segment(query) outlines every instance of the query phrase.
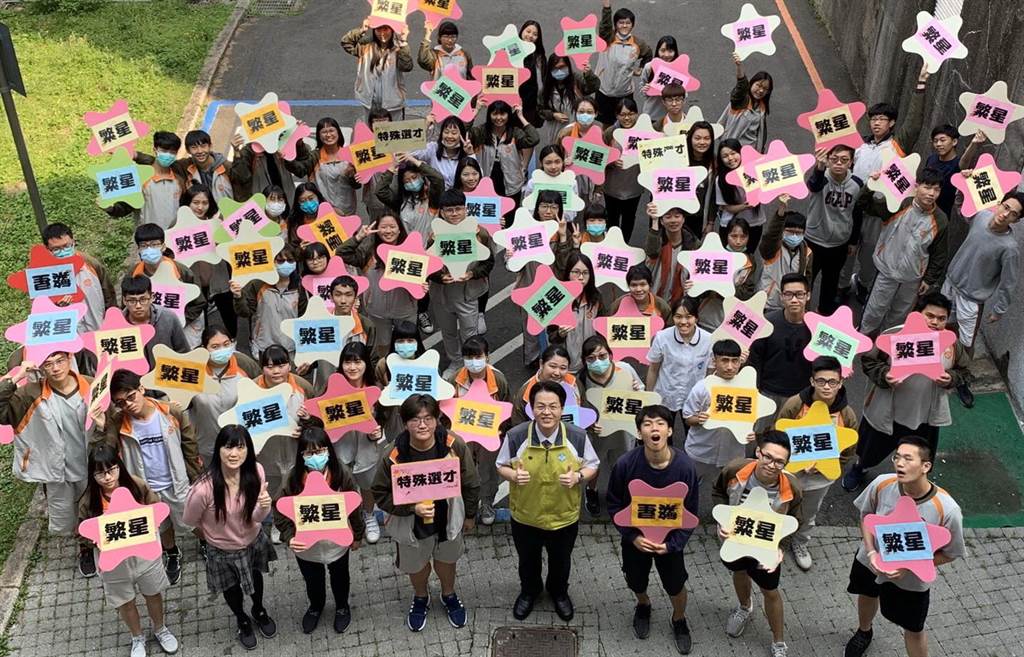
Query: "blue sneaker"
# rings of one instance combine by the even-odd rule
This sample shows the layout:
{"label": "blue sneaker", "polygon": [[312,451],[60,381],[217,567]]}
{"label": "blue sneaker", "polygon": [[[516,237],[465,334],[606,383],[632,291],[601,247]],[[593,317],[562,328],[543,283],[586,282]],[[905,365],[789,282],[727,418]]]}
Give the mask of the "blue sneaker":
{"label": "blue sneaker", "polygon": [[429,595],[425,597],[414,597],[407,618],[407,625],[412,632],[421,632],[426,626],[427,613],[430,606],[430,600]]}
{"label": "blue sneaker", "polygon": [[467,622],[467,610],[461,602],[457,594],[455,593],[448,596],[442,596],[441,599],[446,611],[449,622],[455,628],[461,628],[465,626]]}
{"label": "blue sneaker", "polygon": [[850,468],[843,476],[841,480],[841,485],[843,489],[849,492],[855,492],[864,483],[865,475],[865,471],[860,468],[858,464],[854,464]]}

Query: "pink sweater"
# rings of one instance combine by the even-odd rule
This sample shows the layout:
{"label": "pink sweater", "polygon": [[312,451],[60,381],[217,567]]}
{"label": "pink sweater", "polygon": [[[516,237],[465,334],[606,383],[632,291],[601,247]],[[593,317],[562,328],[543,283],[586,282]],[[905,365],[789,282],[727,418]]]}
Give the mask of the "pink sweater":
{"label": "pink sweater", "polygon": [[[244,549],[253,543],[261,529],[261,522],[271,510],[256,506],[253,511],[252,520],[246,523],[243,517],[243,502],[241,498],[228,496],[226,500],[226,513],[223,523],[215,517],[212,481],[208,478],[202,478],[191,487],[187,499],[183,517],[185,524],[200,528],[208,542],[221,550],[232,551]],[[261,485],[266,481],[262,465],[257,464]]]}

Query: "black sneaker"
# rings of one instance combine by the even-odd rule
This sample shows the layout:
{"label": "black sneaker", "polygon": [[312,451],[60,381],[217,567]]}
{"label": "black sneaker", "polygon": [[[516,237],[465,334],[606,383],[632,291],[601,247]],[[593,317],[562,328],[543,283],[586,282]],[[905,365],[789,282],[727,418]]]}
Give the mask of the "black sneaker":
{"label": "black sneaker", "polygon": [[844,657],[862,657],[867,650],[871,643],[873,635],[873,630],[863,631],[858,629],[847,643],[845,647]]}
{"label": "black sneaker", "polygon": [[253,618],[261,634],[266,638],[272,638],[276,636],[277,630],[276,623],[269,615],[265,608],[258,611],[253,610]]}
{"label": "black sneaker", "polygon": [[975,404],[975,398],[974,394],[966,383],[962,383],[956,387],[956,391],[961,404],[968,409],[973,408]]}
{"label": "black sneaker", "polygon": [[633,616],[633,630],[636,637],[642,640],[648,638],[649,634],[650,626],[651,606],[637,604]]}
{"label": "black sneaker", "polygon": [[247,650],[254,650],[257,646],[257,638],[253,629],[251,620],[248,619],[238,622],[237,637],[242,646]]}
{"label": "black sneaker", "polygon": [[598,491],[595,489],[585,488],[585,508],[590,515],[595,518],[599,516],[600,512],[600,504]]}
{"label": "black sneaker", "polygon": [[865,471],[860,468],[858,464],[853,464],[843,476],[841,480],[841,485],[843,489],[849,492],[855,491],[863,484],[865,477]]}
{"label": "black sneaker", "polygon": [[336,633],[344,633],[351,623],[351,614],[350,607],[347,605],[336,610],[333,627]]}
{"label": "black sneaker", "polygon": [[672,631],[677,651],[681,654],[689,654],[692,646],[692,641],[686,619],[671,620]]}
{"label": "black sneaker", "polygon": [[79,558],[79,573],[85,578],[91,578],[96,576],[97,572],[93,551],[89,549],[87,550],[81,550]]}
{"label": "black sneaker", "polygon": [[170,550],[165,550],[164,553],[166,560],[165,568],[167,577],[170,584],[173,585],[177,583],[181,576],[181,553],[179,547],[175,547]]}
{"label": "black sneaker", "polygon": [[302,630],[304,634],[311,634],[317,627],[323,610],[319,610],[310,608],[305,613],[302,618],[301,623]]}

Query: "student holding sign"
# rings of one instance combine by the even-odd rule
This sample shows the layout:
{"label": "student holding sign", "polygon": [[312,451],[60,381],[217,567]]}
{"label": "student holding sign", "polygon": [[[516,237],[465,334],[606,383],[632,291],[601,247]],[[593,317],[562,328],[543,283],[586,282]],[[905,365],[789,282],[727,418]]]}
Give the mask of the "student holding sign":
{"label": "student holding sign", "polygon": [[[349,548],[324,540],[309,545],[297,539],[295,522],[283,513],[275,513],[275,525],[280,532],[281,541],[293,551],[305,584],[309,606],[302,618],[301,625],[304,634],[310,634],[316,629],[326,603],[326,587],[328,573],[335,604],[334,630],[338,633],[345,632],[351,621],[351,611],[349,605],[349,552],[358,548],[364,533],[363,519],[359,509],[348,509],[347,520],[353,532],[353,542]],[[308,472],[319,472],[324,475],[330,488],[335,491],[354,491],[358,488],[351,472],[337,457],[326,432],[319,426],[306,426],[298,436],[295,463],[277,497],[289,497],[299,495],[304,489]],[[308,529],[317,529],[315,523]]]}
{"label": "student holding sign", "polygon": [[768,296],[764,311],[781,310],[785,304],[781,298],[782,280],[786,274],[800,274],[809,279],[812,272],[812,251],[805,241],[805,235],[807,218],[803,214],[787,209],[791,197],[787,194],[781,194],[779,198],[778,210],[768,220],[757,249],[760,257],[760,279],[757,290],[764,290]]}
{"label": "student holding sign", "polygon": [[[692,641],[685,616],[687,593],[685,586],[688,576],[684,556],[685,548],[693,529],[672,529],[660,544],[649,540],[636,528],[617,526],[621,536],[622,568],[628,587],[637,598],[633,619],[634,634],[640,639],[646,639],[649,634],[652,604],[647,590],[651,566],[656,567],[663,587],[672,604],[671,626],[677,649],[682,655],[690,652]],[[636,417],[637,430],[641,443],[617,460],[612,470],[608,488],[607,501],[609,515],[614,517],[618,512],[631,506],[633,500],[628,488],[630,482],[639,480],[655,488],[664,488],[676,482],[686,483],[688,491],[682,505],[694,516],[698,511],[698,481],[693,463],[681,449],[670,445],[675,412],[662,405],[645,406]]]}
{"label": "student holding sign", "polygon": [[410,154],[396,156],[396,162],[388,170],[381,173],[377,193],[378,200],[400,217],[408,233],[418,232],[422,235],[429,235],[431,222],[437,213],[439,197],[445,189],[444,179],[438,171]]}
{"label": "student holding sign", "polygon": [[83,257],[84,265],[75,276],[75,282],[77,289],[82,291],[87,311],[79,319],[78,327],[80,333],[95,331],[102,325],[106,310],[117,306],[117,298],[113,283],[106,269],[99,260],[77,249],[72,229],[64,223],[54,223],[47,225],[42,234],[42,243],[55,257],[65,258],[77,255]]}
{"label": "student holding sign", "polygon": [[296,177],[305,178],[314,183],[338,214],[345,216],[355,214],[357,209],[356,190],[362,186],[356,179],[354,166],[344,159],[343,149],[345,142],[340,125],[333,117],[324,117],[317,122],[315,133],[316,147],[311,150],[305,147],[304,141],[300,139],[295,160],[290,161],[284,160],[284,167]]}
{"label": "student holding sign", "polygon": [[701,239],[686,226],[686,216],[681,208],[671,208],[663,214],[658,215],[658,205],[652,202],[646,205],[646,212],[651,221],[644,248],[647,259],[645,263],[652,273],[652,291],[657,297],[670,300],[674,303],[685,295],[688,279],[679,260],[679,254],[683,251],[695,250],[701,246]]}
{"label": "student holding sign", "polygon": [[570,57],[551,54],[548,60],[537,112],[545,122],[540,131],[540,145],[560,144],[559,135],[564,128],[577,120],[575,114],[578,100],[584,97],[593,95],[600,87],[600,82],[588,65],[581,69],[575,71]]}
{"label": "student holding sign", "polygon": [[712,347],[710,334],[698,326],[699,309],[697,300],[689,297],[682,297],[673,304],[671,313],[672,325],[658,331],[653,338],[648,357],[651,364],[646,377],[647,388],[661,395],[663,404],[675,412],[681,412],[692,389],[706,374],[711,363]]}
{"label": "student holding sign", "polygon": [[369,115],[372,108],[379,107],[389,112],[392,120],[404,120],[406,96],[403,74],[411,72],[415,66],[404,34],[396,34],[392,27],[384,25],[371,29],[367,18],[361,26],[346,33],[341,37],[341,47],[358,60],[355,85],[355,95]]}
{"label": "student holding sign", "polygon": [[248,318],[250,322],[250,350],[254,357],[258,357],[272,345],[284,345],[293,358],[296,347],[291,337],[284,332],[281,322],[287,319],[294,319],[305,314],[309,296],[301,285],[301,280],[297,270],[297,254],[294,246],[286,245],[275,257],[274,262],[278,280],[272,285],[258,279],[248,282],[244,287],[235,280],[229,282],[235,313],[241,318]]}
{"label": "student holding sign", "polygon": [[[117,608],[120,617],[132,634],[131,657],[146,657],[146,641],[136,603],[136,592],[142,594],[151,620],[153,635],[164,652],[170,654],[177,652],[180,643],[166,626],[163,594],[170,584],[159,559],[149,560],[131,555],[112,570],[100,572],[106,603]],[[107,508],[114,490],[118,488],[127,488],[136,503],[143,505],[157,504],[160,500],[143,479],[131,475],[122,461],[116,448],[102,442],[91,448],[88,457],[87,470],[90,474],[85,491],[78,501],[78,519],[82,521],[102,515]],[[88,553],[91,560],[94,556],[91,547]]]}
{"label": "student holding sign", "polygon": [[[772,511],[800,519],[803,493],[794,475],[784,471],[790,457],[790,442],[785,432],[767,431],[759,440],[754,459],[741,458],[731,462],[720,472],[712,490],[712,497],[717,504],[740,505],[754,487],[767,491]],[[783,638],[784,624],[784,609],[779,587],[783,554],[779,549],[779,563],[769,571],[753,558],[746,557],[734,562],[724,564],[732,573],[733,584],[739,603],[728,619],[725,633],[732,637],[739,637],[753,618],[752,583],[757,584],[764,597],[764,609],[772,634],[771,657],[786,657],[788,650]],[[719,525],[719,536],[724,540],[730,536]]]}
{"label": "student holding sign", "polygon": [[732,57],[736,67],[736,83],[730,94],[729,104],[723,111],[717,122],[725,127],[722,138],[734,138],[744,145],[749,145],[763,153],[767,145],[767,119],[770,112],[770,100],[774,85],[772,76],[764,71],[759,71],[748,79],[744,73],[740,56],[734,52]]}
{"label": "student holding sign", "polygon": [[286,189],[293,189],[303,176],[293,171],[293,162],[301,160],[309,160],[310,150],[303,139],[296,141],[296,157],[292,163],[285,159],[281,150],[270,154],[264,150],[257,151],[254,147],[255,142],[247,142],[245,136],[240,132],[236,132],[231,139],[233,157],[229,174],[235,199],[246,200],[269,185],[276,184]]}
{"label": "student holding sign", "polygon": [[153,303],[152,285],[148,276],[142,275],[126,276],[121,281],[121,298],[124,318],[132,325],[150,324],[154,329],[153,338],[145,345],[144,350],[147,360],[151,366],[154,364],[153,347],[158,344],[166,345],[178,353],[184,353],[190,350],[181,324],[171,312]]}
{"label": "student holding sign", "polygon": [[570,250],[564,261],[564,267],[559,268],[566,272],[568,280],[581,282],[583,286],[581,293],[572,303],[572,309],[576,319],[575,328],[559,327],[549,327],[547,335],[549,344],[563,344],[570,356],[570,370],[579,371],[583,366],[582,346],[586,340],[597,334],[594,324],[595,319],[606,314],[606,306],[596,285],[593,266],[589,257],[576,250]]}
{"label": "student holding sign", "polygon": [[[482,170],[493,180],[495,192],[499,195],[514,199],[518,206],[525,181],[526,159],[523,154],[539,144],[539,134],[523,113],[523,106],[513,108],[503,101],[496,101],[489,104],[480,103],[478,109],[486,115],[483,124],[471,128],[471,139],[476,149],[476,155]],[[511,124],[513,115],[523,127],[516,127]]]}
{"label": "student holding sign", "polygon": [[[175,225],[180,196],[186,187],[185,178],[181,173],[173,168],[182,144],[181,140],[174,132],[156,131],[153,135],[154,156],[152,160],[154,175],[148,180],[143,182],[143,194],[144,202],[139,218],[139,224],[154,223],[166,230]],[[146,156],[136,155],[136,162],[145,164]]]}
{"label": "student holding sign", "polygon": [[595,67],[595,72],[600,81],[600,89],[597,93],[598,114],[597,119],[607,126],[614,121],[615,108],[621,98],[632,97],[638,86],[634,79],[639,76],[644,65],[652,59],[653,55],[648,44],[634,35],[636,16],[630,9],[621,8],[612,13],[611,0],[602,0],[602,10],[598,36],[607,43],[607,49],[599,53]]}
{"label": "student holding sign", "polygon": [[[603,190],[608,216],[608,226],[621,226],[624,239],[629,242],[632,235],[640,200],[646,189],[638,183],[639,166],[624,167],[621,156],[606,168]],[[604,130],[604,143],[623,152],[626,146],[614,139],[614,132],[619,129],[628,130],[635,128],[640,115],[636,102],[631,98],[622,98],[616,109],[616,121]]]}
{"label": "student holding sign", "polygon": [[425,28],[424,37],[418,51],[417,64],[431,75],[436,81],[449,66],[455,66],[461,79],[470,79],[473,66],[472,56],[457,43],[459,35],[458,25],[449,20],[444,20],[438,27],[438,44],[431,46],[430,37],[433,27],[429,21],[425,21]]}
{"label": "student holding sign", "polygon": [[[262,467],[257,463],[255,448],[248,431],[239,425],[230,425],[220,429],[215,442],[213,460],[189,492],[185,512],[186,520],[201,530],[209,544],[206,565],[207,586],[210,593],[221,593],[236,618],[238,640],[246,650],[253,650],[258,644],[253,622],[265,638],[274,638],[278,628],[264,606],[264,587],[263,574],[269,572],[269,563],[278,557],[260,522],[271,512],[272,501]],[[244,611],[244,594],[252,599],[251,616]]]}
{"label": "student holding sign", "polygon": [[679,48],[675,37],[667,35],[659,39],[653,52],[657,59],[653,59],[644,64],[640,75],[642,99],[641,111],[650,117],[653,122],[657,122],[664,118],[666,109],[661,97],[648,95],[648,91],[654,78],[653,63],[658,60],[669,63],[675,61],[679,55]]}
{"label": "student holding sign", "polygon": [[[729,233],[725,230],[732,218],[743,218],[750,226],[750,235],[745,252],[752,255],[759,244],[766,219],[763,206],[759,204],[751,205],[747,200],[746,193],[742,185],[734,185],[726,180],[726,172],[738,170],[742,165],[741,146],[738,140],[730,138],[721,140],[718,147],[716,165],[718,170],[715,197],[718,209],[717,229],[724,243]],[[744,175],[741,168],[738,175]]]}
{"label": "student holding sign", "polygon": [[408,154],[440,173],[444,181],[444,190],[452,189],[456,182],[456,173],[462,161],[468,158],[475,158],[475,153],[469,137],[469,130],[465,123],[456,116],[448,116],[438,125],[434,123],[433,116],[429,115],[427,120],[431,127],[436,126],[436,142],[427,144],[425,148]]}
{"label": "student holding sign", "polygon": [[530,420],[526,413],[526,406],[530,401],[530,394],[533,387],[540,382],[550,382],[560,386],[567,383],[573,390],[576,404],[580,403],[581,397],[576,378],[570,371],[570,355],[564,346],[555,344],[547,347],[538,359],[539,366],[537,372],[525,382],[519,389],[513,400],[513,410],[510,420],[510,426],[517,426]]}
{"label": "student holding sign", "polygon": [[[430,604],[429,581],[432,565],[441,583],[441,598],[449,623],[457,629],[467,624],[467,611],[455,590],[457,561],[464,552],[464,533],[474,527],[480,488],[475,466],[468,448],[460,438],[448,433],[440,423],[440,409],[436,400],[428,395],[412,394],[402,404],[399,411],[405,429],[395,438],[395,447],[381,462],[372,490],[378,506],[390,516],[386,526],[397,547],[397,568],[408,575],[415,592],[407,620],[410,631],[419,632],[425,628]],[[458,464],[458,473],[442,472],[441,479],[459,477],[460,487],[458,496],[396,505],[395,483],[402,487],[402,481],[393,481],[392,469],[401,464],[417,463],[455,458]],[[423,486],[431,486],[432,477],[424,475]],[[412,488],[419,484],[418,475],[409,481]]]}
{"label": "student holding sign", "polygon": [[[927,635],[924,630],[929,604],[930,585],[911,572],[899,568],[899,561],[892,563],[890,569],[880,569],[872,559],[885,549],[870,531],[863,529],[863,541],[859,547],[851,569],[847,591],[857,596],[858,628],[846,645],[844,657],[861,657],[869,647],[873,636],[872,623],[880,608],[883,617],[903,629],[905,646],[909,657],[925,657],[928,653]],[[929,554],[926,548],[921,551],[921,558],[934,560],[936,566],[947,564],[966,555],[960,507],[948,493],[927,479],[933,467],[934,452],[928,441],[918,436],[907,436],[900,439],[892,459],[896,474],[884,474],[877,477],[854,501],[863,518],[869,514],[889,514],[903,495],[912,498],[922,521],[947,528],[952,536],[950,542],[942,549]]]}
{"label": "student holding sign", "polygon": [[[508,432],[496,460],[499,475],[510,483],[510,506],[512,514],[512,534],[519,560],[520,592],[513,606],[513,617],[523,621],[531,612],[538,598],[545,589],[552,597],[556,612],[562,620],[569,621],[574,617],[574,607],[568,591],[572,552],[579,529],[580,501],[579,486],[596,475],[599,462],[585,430],[561,420],[567,394],[560,384],[550,381],[539,381],[529,389],[529,400],[536,420],[520,424]],[[546,549],[548,557],[548,573],[546,584],[541,580],[542,554]]]}

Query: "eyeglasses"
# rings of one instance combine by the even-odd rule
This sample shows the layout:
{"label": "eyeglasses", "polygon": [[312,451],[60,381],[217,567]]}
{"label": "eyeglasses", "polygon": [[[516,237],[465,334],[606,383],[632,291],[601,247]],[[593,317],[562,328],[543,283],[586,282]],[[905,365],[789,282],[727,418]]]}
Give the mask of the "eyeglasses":
{"label": "eyeglasses", "polygon": [[585,269],[580,270],[574,269],[570,270],[569,274],[576,277],[583,278],[589,277],[589,270]]}
{"label": "eyeglasses", "polygon": [[109,477],[119,477],[119,466],[115,465],[105,470],[96,472],[93,475],[95,480],[101,481]]}
{"label": "eyeglasses", "polygon": [[466,211],[466,206],[461,205],[459,206],[448,206],[440,209],[440,213],[448,215],[455,215],[467,212]]}
{"label": "eyeglasses", "polygon": [[637,118],[638,114],[634,112],[622,112],[617,115],[620,119],[627,119]]}
{"label": "eyeglasses", "polygon": [[796,292],[790,291],[782,292],[780,296],[784,299],[807,299],[808,293],[804,291]]}
{"label": "eyeglasses", "polygon": [[912,456],[908,455],[903,455],[896,453],[894,453],[891,458],[892,464],[897,464],[901,462],[905,462],[909,463],[914,461],[916,459]]}
{"label": "eyeglasses", "polygon": [[312,450],[307,450],[303,451],[303,457],[311,457],[327,453],[328,450],[325,446],[324,448],[320,448]]}
{"label": "eyeglasses", "polygon": [[130,403],[134,403],[138,397],[139,393],[138,389],[126,394],[124,398],[118,399],[111,399],[114,406],[120,409],[124,408]]}
{"label": "eyeglasses", "polygon": [[831,388],[835,388],[839,387],[843,382],[839,379],[835,379],[813,378],[812,382],[815,386]]}
{"label": "eyeglasses", "polygon": [[851,158],[845,157],[839,157],[833,156],[828,158],[828,162],[835,164],[847,164],[851,162]]}
{"label": "eyeglasses", "polygon": [[774,459],[769,455],[765,453],[760,453],[760,460],[763,464],[775,466],[776,468],[781,469],[785,468],[788,463],[788,460],[780,459]]}
{"label": "eyeglasses", "polygon": [[436,423],[437,419],[432,416],[418,416],[409,420],[408,424],[415,426],[429,426]]}
{"label": "eyeglasses", "polygon": [[558,211],[559,207],[557,204],[547,203],[541,203],[537,205],[537,211]]}
{"label": "eyeglasses", "polygon": [[151,240],[152,241],[142,242],[137,245],[139,249],[150,248],[163,248],[163,241],[159,241]]}
{"label": "eyeglasses", "polygon": [[59,368],[65,366],[68,362],[69,358],[62,356],[60,357],[54,358],[43,362],[41,365],[42,369],[46,369],[50,370]]}
{"label": "eyeglasses", "polygon": [[137,297],[124,297],[123,300],[125,306],[143,306],[151,301],[151,296],[147,294],[143,296]]}

